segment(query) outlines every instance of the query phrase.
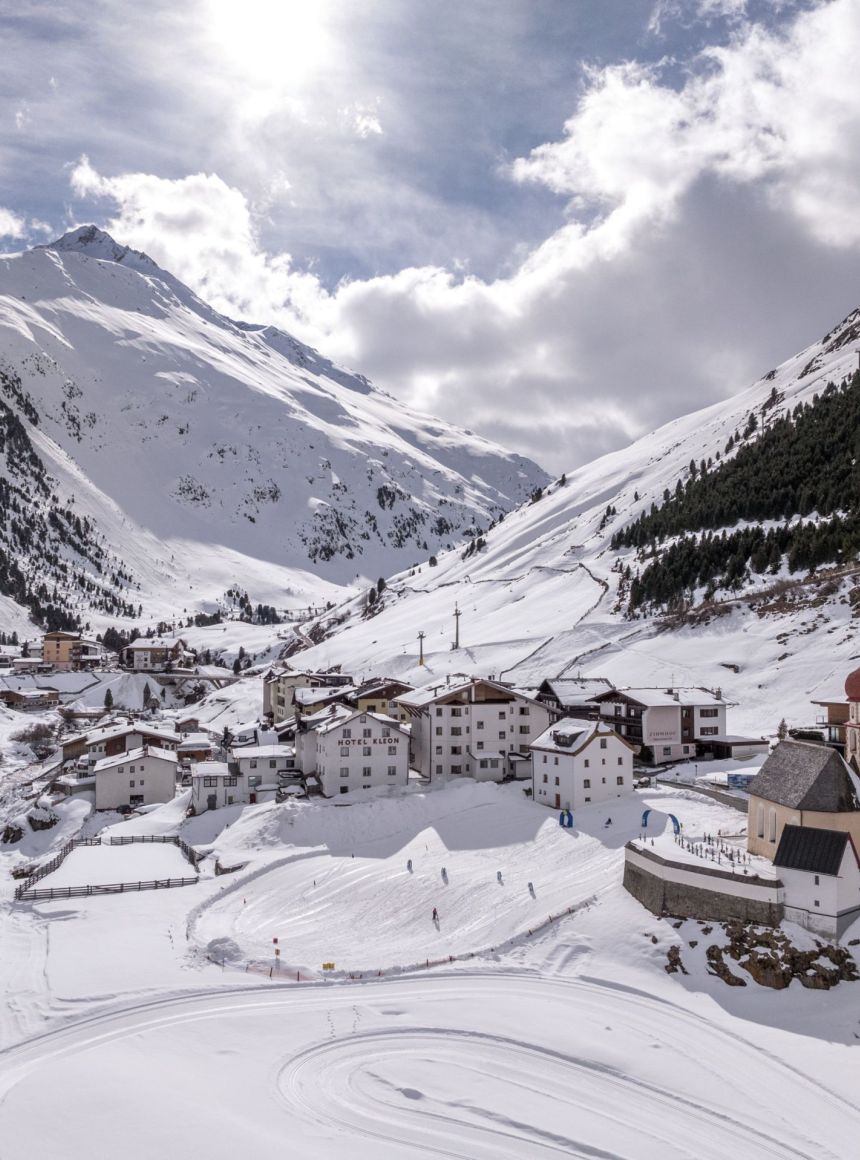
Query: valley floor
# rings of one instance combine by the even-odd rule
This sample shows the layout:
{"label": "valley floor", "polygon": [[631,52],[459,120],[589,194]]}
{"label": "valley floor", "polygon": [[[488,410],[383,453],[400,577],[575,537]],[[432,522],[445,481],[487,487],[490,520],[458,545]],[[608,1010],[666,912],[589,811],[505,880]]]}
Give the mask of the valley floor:
{"label": "valley floor", "polygon": [[[651,1157],[846,1158],[855,1156],[860,1119],[860,1023],[852,984],[827,992],[727,986],[704,970],[705,935],[694,922],[680,928],[643,910],[620,886],[624,842],[640,833],[642,809],[653,807],[648,831],[658,833],[674,812],[691,836],[706,830],[743,831],[743,815],[682,788],[658,787],[578,814],[573,832],[560,830],[556,815],[524,798],[521,787],[465,783],[396,795],[370,793],[349,807],[321,802],[239,808],[182,822],[181,800],[107,833],[176,832],[208,851],[197,886],[153,893],[14,904],[7,874],[0,918],[0,984],[11,999],[0,1025],[0,1155],[140,1158],[185,1153],[223,1159],[285,1151],[302,1157],[411,1158]],[[69,875],[78,856],[139,857],[142,846],[78,849],[62,867]],[[666,951],[680,942],[688,976],[666,974]],[[214,876],[214,857],[242,869]],[[284,969],[262,978],[274,962],[276,936]],[[454,960],[423,970],[427,957]],[[179,856],[171,845],[152,857]]]}

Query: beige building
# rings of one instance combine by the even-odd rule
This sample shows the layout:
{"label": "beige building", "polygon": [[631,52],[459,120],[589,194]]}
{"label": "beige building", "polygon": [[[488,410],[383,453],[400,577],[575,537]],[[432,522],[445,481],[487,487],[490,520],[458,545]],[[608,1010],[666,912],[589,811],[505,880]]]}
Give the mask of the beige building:
{"label": "beige building", "polygon": [[853,763],[855,769],[860,769],[860,668],[851,672],[845,682],[845,692],[848,703],[847,722],[844,723],[845,735],[845,754],[846,760]]}
{"label": "beige building", "polygon": [[788,740],[779,743],[749,786],[748,829],[748,848],[751,853],[774,859],[785,825],[799,826],[850,833],[856,846],[860,847],[860,779],[833,748],[811,742]]}
{"label": "beige building", "polygon": [[79,634],[60,631],[45,633],[42,642],[42,661],[58,670],[68,671],[92,667],[100,663],[105,657],[104,650],[98,642],[86,639]]}
{"label": "beige building", "polygon": [[394,699],[413,690],[413,686],[393,679],[381,679],[362,686],[350,697],[350,701],[361,713],[376,713],[404,722],[408,719],[407,711],[396,704]]}

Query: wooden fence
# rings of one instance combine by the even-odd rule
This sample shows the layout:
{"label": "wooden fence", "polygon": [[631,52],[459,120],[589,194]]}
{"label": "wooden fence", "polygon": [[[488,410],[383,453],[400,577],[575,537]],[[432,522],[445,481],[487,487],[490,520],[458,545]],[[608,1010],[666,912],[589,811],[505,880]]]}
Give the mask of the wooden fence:
{"label": "wooden fence", "polygon": [[82,897],[104,894],[115,894],[181,887],[199,883],[199,877],[191,878],[173,878],[140,882],[46,888],[16,892],[16,898],[27,901],[33,901]]}
{"label": "wooden fence", "polygon": [[50,861],[40,866],[15,889],[14,898],[20,901],[32,901],[140,891],[178,887],[194,884],[199,878],[171,878],[139,882],[33,889],[36,883],[59,868],[71,852],[79,846],[122,845],[149,843],[174,844],[195,870],[202,856],[177,835],[124,835],[107,837],[104,842],[99,838],[70,839]]}

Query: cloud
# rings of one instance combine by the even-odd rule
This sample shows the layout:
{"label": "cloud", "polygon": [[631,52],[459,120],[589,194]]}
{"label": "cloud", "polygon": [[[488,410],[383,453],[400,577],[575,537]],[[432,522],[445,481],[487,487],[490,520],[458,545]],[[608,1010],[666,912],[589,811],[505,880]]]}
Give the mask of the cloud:
{"label": "cloud", "polygon": [[[329,285],[288,252],[269,252],[263,241],[269,209],[211,172],[171,180],[139,172],[103,178],[84,157],[71,173],[79,197],[107,200],[114,217],[106,224],[122,240],[145,250],[223,311],[277,323],[417,405],[510,443],[559,471],[623,443],[656,423],[738,389],[855,304],[841,301],[860,240],[860,101],[853,78],[860,46],[860,8],[849,0],[830,0],[798,15],[781,31],[746,22],[730,42],[697,55],[678,81],[677,69],[631,62],[591,69],[563,134],[502,166],[514,190],[540,192],[564,205],[568,217],[520,253],[503,276],[478,278],[452,262],[420,264]],[[374,106],[342,106],[354,118]],[[722,14],[740,13],[740,4],[720,3]],[[290,197],[302,194],[291,171]]]}
{"label": "cloud", "polygon": [[0,207],[0,238],[20,239],[26,236],[27,231],[26,222],[21,217],[5,207]]}

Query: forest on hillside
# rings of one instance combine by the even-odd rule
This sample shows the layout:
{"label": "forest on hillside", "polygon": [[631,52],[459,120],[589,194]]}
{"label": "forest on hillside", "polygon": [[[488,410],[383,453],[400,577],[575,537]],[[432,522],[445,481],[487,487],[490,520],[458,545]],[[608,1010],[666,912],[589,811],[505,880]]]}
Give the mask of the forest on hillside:
{"label": "forest on hillside", "polygon": [[704,588],[707,599],[718,589],[738,590],[755,573],[778,572],[785,557],[790,572],[808,572],[823,564],[853,560],[860,550],[860,371],[839,386],[830,382],[820,396],[777,415],[780,398],[775,389],[762,408],[760,417],[751,412],[744,430],[733,433],[718,461],[691,462],[685,479],[678,479],[673,493],[667,488],[662,501],[612,537],[612,549],[635,547],[644,568],[629,578],[629,611],[645,606],[675,607],[691,600],[696,590]]}

